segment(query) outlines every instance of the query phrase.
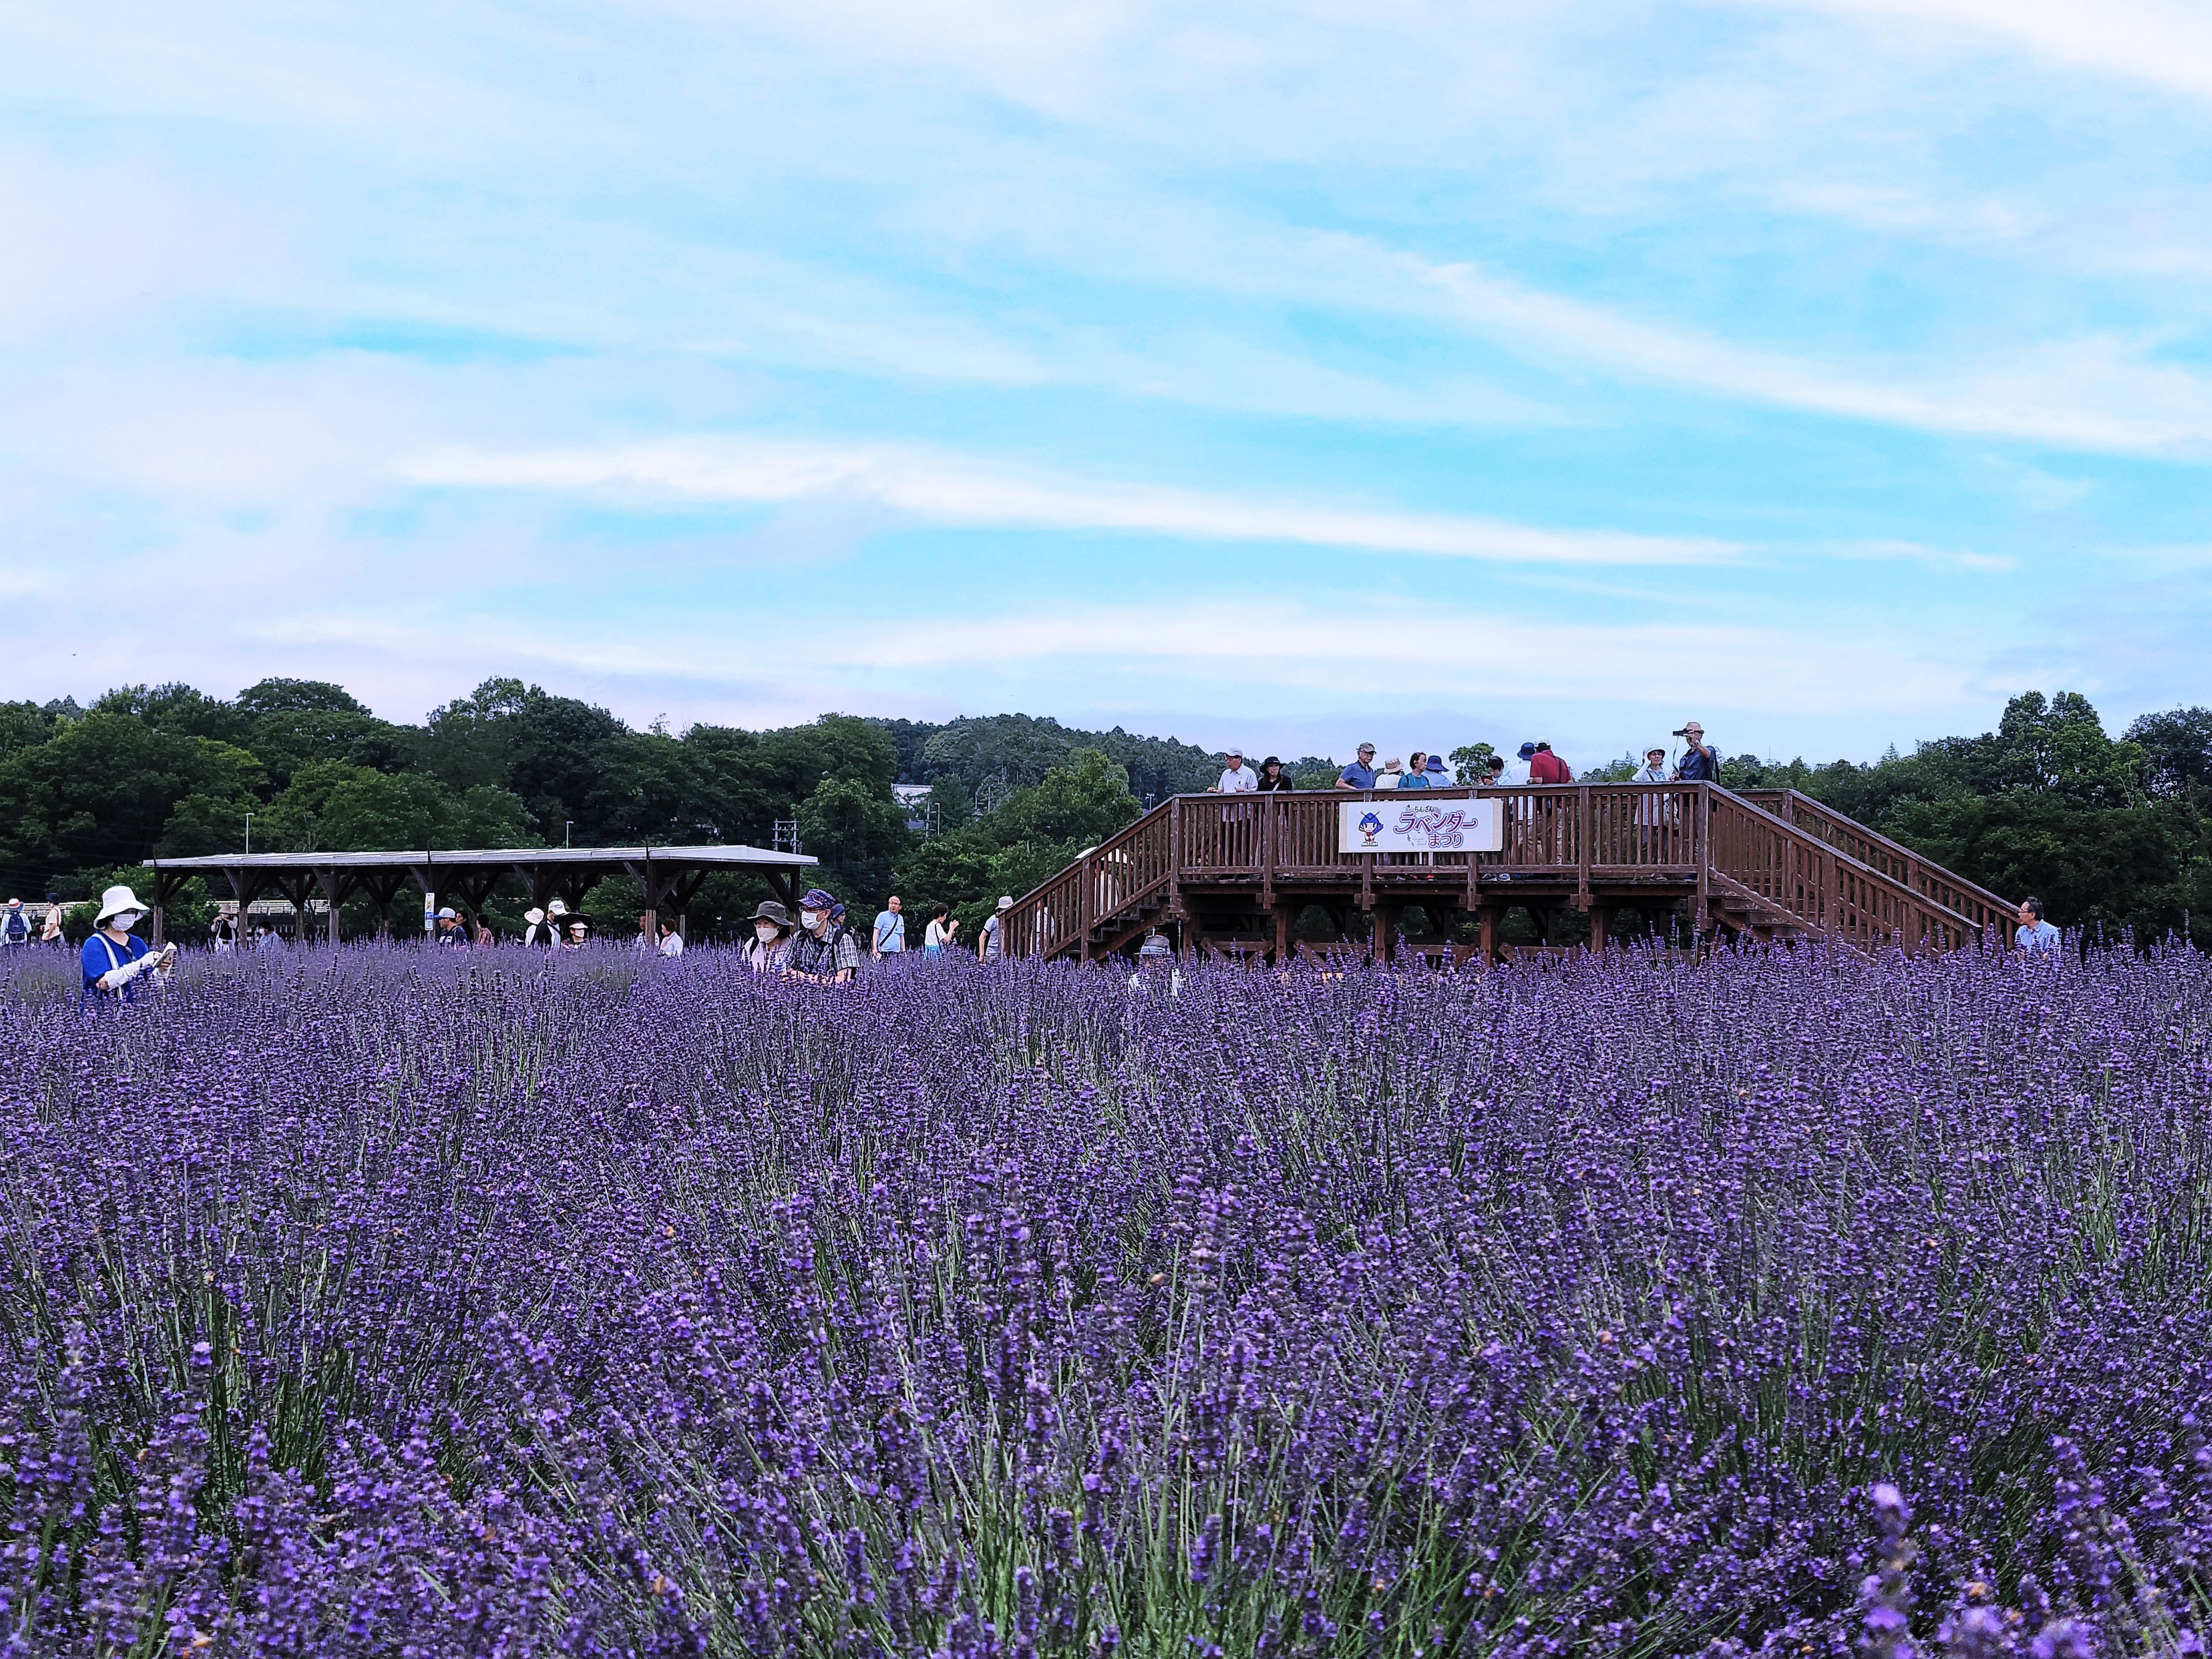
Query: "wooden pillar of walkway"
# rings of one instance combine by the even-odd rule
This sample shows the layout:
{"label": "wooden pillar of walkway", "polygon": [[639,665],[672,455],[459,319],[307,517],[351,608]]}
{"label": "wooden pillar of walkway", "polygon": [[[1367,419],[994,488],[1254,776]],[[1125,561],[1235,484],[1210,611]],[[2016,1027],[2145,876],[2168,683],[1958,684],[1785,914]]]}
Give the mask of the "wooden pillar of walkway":
{"label": "wooden pillar of walkway", "polygon": [[1601,954],[1607,948],[1613,905],[1603,901],[1594,901],[1589,907],[1589,947],[1593,953]]}
{"label": "wooden pillar of walkway", "polygon": [[1279,902],[1274,905],[1275,936],[1273,959],[1278,966],[1289,960],[1292,951],[1291,933],[1300,907],[1294,902]]}
{"label": "wooden pillar of walkway", "polygon": [[1486,902],[1479,906],[1479,951],[1481,961],[1487,966],[1498,961],[1498,933],[1505,907],[1501,902]]}
{"label": "wooden pillar of walkway", "polygon": [[1394,903],[1377,899],[1370,912],[1372,930],[1370,942],[1371,958],[1377,966],[1389,965],[1395,941],[1395,933],[1401,907]]}

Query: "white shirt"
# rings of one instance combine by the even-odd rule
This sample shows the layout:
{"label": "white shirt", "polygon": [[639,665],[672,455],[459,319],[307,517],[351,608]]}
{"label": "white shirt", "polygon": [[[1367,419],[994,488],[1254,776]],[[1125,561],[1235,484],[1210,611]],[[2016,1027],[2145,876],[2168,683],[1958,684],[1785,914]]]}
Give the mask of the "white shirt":
{"label": "white shirt", "polygon": [[1258,779],[1256,771],[1249,767],[1239,767],[1234,769],[1224,769],[1217,786],[1218,791],[1224,793],[1254,793],[1257,791]]}
{"label": "white shirt", "polygon": [[1656,769],[1647,764],[1635,774],[1630,781],[1639,784],[1664,784],[1672,781],[1664,763]]}
{"label": "white shirt", "polygon": [[1530,761],[1517,757],[1508,761],[1498,781],[1501,785],[1525,785],[1531,782]]}
{"label": "white shirt", "polygon": [[925,947],[933,949],[941,949],[947,942],[947,935],[944,922],[933,919],[928,922],[925,931]]}
{"label": "white shirt", "polygon": [[682,956],[684,950],[684,942],[680,933],[672,933],[660,941],[658,953],[663,957],[674,957]]}

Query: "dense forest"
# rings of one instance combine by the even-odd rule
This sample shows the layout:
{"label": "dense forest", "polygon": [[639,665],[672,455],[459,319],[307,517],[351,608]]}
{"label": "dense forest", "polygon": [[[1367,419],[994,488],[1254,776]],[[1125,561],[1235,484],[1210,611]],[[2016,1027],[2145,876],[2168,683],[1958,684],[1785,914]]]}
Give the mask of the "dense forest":
{"label": "dense forest", "polygon": [[[865,915],[896,888],[913,909],[945,902],[973,927],[998,893],[1019,893],[1139,813],[1146,801],[1210,784],[1220,757],[1191,744],[1013,714],[932,723],[836,714],[769,732],[716,726],[635,731],[606,710],[510,679],[490,680],[414,726],[384,721],[336,684],[274,678],[223,700],[179,684],[119,689],[85,709],[70,702],[0,703],[0,897],[88,899],[109,880],[137,880],[141,859],[239,850],[270,850],[772,842],[778,823],[793,823],[830,887]],[[2079,694],[2014,697],[1993,732],[1937,739],[1870,763],[1728,759],[1726,783],[1799,788],[1998,892],[2042,895],[2059,923],[2148,939],[2182,929],[2212,944],[2212,711],[2192,708],[2142,717],[2115,739]],[[765,890],[734,876],[710,882],[691,907],[694,933],[728,937]],[[626,932],[636,898],[610,882],[590,905],[602,926]],[[920,829],[892,791],[899,782],[930,788]],[[1326,785],[1335,763],[1311,756],[1291,763],[1302,783]],[[180,933],[205,915],[209,895],[191,891],[178,908]],[[520,898],[494,899],[494,924],[518,927]],[[1478,742],[1453,754],[1467,768],[1491,747]],[[1626,776],[1624,761],[1588,775]]]}

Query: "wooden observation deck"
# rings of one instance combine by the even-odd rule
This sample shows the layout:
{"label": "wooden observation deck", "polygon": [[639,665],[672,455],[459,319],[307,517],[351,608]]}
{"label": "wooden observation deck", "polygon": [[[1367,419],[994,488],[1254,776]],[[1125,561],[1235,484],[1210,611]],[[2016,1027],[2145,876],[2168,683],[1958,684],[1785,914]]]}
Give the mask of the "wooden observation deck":
{"label": "wooden observation deck", "polygon": [[1316,791],[1174,796],[1019,899],[1003,920],[1008,955],[1085,961],[1133,951],[1149,932],[1168,932],[1184,952],[1287,958],[1296,948],[1292,925],[1308,905],[1322,906],[1347,940],[1352,910],[1370,913],[1368,950],[1387,959],[1401,911],[1415,905],[1446,929],[1463,912],[1478,917],[1481,955],[1497,956],[1498,923],[1509,908],[1586,913],[1592,946],[1603,947],[1615,908],[1680,913],[1699,935],[1721,931],[1756,939],[1834,938],[1866,949],[1949,950],[2010,926],[2017,907],[1795,791],[1733,792],[1711,783],[1607,784],[1434,789],[1417,793],[1428,804],[1496,799],[1504,845],[1498,852],[1361,852],[1340,848],[1340,806],[1350,800],[1404,807],[1414,792]]}

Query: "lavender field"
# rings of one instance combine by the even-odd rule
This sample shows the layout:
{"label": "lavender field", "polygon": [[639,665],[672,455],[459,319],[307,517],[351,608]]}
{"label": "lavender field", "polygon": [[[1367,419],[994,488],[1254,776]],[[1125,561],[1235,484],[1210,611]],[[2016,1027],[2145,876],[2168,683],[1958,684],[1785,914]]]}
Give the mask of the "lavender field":
{"label": "lavender field", "polygon": [[68,975],[34,961],[0,985],[0,1649],[9,1654],[1590,1654],[2194,1653],[2212,1565],[2212,1351],[2204,1320],[2212,1120],[2212,975],[2197,955],[2097,955],[2087,966],[1800,954],[1528,964],[1461,978],[1194,971],[1174,999],[1098,970],[907,963],[848,994],[758,984],[713,951],[641,970],[630,957],[364,950],[187,964],[169,994],[120,1016],[80,1013]]}

